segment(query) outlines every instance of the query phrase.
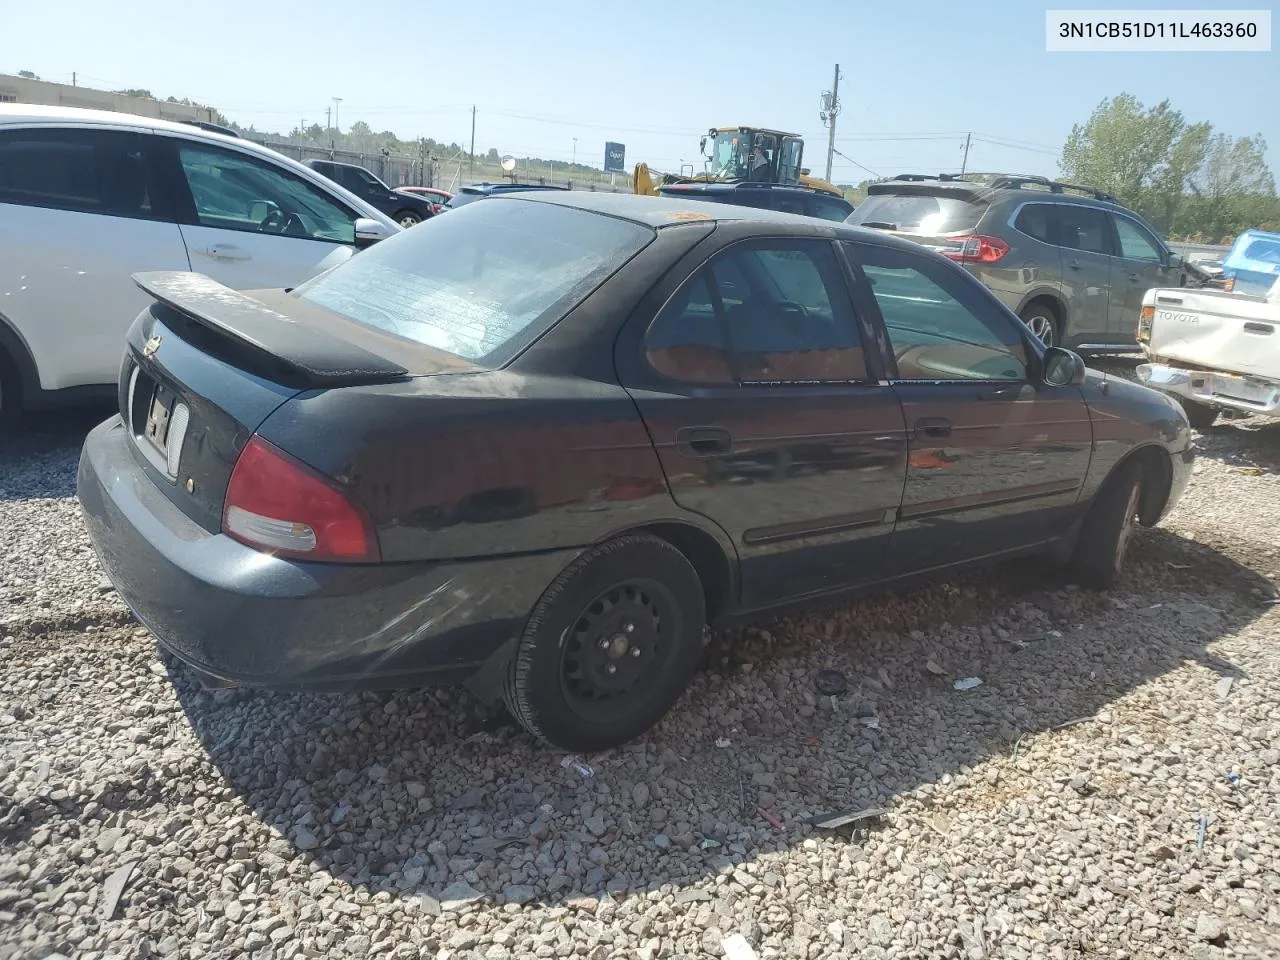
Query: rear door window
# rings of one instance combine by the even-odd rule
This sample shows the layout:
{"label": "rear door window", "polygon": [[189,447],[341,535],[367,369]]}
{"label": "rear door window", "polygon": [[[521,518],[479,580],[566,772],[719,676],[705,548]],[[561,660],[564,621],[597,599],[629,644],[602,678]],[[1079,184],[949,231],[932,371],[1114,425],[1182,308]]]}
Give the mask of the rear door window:
{"label": "rear door window", "polygon": [[1107,240],[1107,220],[1104,212],[1096,208],[1071,204],[1056,204],[1051,207],[1052,215],[1056,221],[1056,234],[1060,245],[1065,248],[1088,252],[1105,254],[1110,252]]}
{"label": "rear door window", "polygon": [[122,131],[79,129],[8,130],[0,134],[0,202],[141,219],[158,219],[160,212],[153,196],[154,181],[144,135]]}
{"label": "rear door window", "polygon": [[912,193],[896,194],[878,194],[869,195],[849,216],[848,222],[855,225],[873,223],[879,226],[911,233],[934,234],[971,230],[977,225],[986,209],[986,204],[954,196]]}
{"label": "rear door window", "polygon": [[1050,205],[1039,203],[1029,203],[1024,205],[1014,221],[1015,228],[1024,234],[1042,242],[1049,243],[1054,243],[1053,222],[1050,215],[1051,209]]}
{"label": "rear door window", "polygon": [[669,378],[695,383],[732,383],[849,382],[868,378],[860,337],[842,273],[831,246],[825,242],[777,241],[741,243],[719,254],[684,285],[651,327],[645,342],[650,365]]}

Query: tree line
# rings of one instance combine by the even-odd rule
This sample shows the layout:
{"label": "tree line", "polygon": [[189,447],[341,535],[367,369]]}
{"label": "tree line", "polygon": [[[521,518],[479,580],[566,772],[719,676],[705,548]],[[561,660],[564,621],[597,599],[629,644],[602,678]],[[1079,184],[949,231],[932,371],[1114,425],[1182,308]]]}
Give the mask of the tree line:
{"label": "tree line", "polygon": [[1167,237],[1209,243],[1227,243],[1248,227],[1274,230],[1280,228],[1280,207],[1273,175],[1265,160],[1266,143],[1261,135],[1235,137],[1214,131],[1211,122],[1191,123],[1166,100],[1148,108],[1130,94],[1124,93],[1099,103],[1086,123],[1074,125],[1062,149],[1060,168],[1064,179],[1104,189],[1151,221]]}

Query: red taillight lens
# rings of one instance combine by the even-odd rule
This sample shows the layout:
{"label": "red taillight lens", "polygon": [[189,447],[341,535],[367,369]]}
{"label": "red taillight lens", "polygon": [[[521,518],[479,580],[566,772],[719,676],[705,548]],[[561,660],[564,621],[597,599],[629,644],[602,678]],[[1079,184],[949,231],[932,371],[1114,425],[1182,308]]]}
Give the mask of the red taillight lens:
{"label": "red taillight lens", "polygon": [[943,256],[961,263],[975,262],[982,263],[993,263],[999,261],[1009,250],[1008,244],[997,237],[979,235],[975,236],[952,238],[961,245],[957,248],[941,251]]}
{"label": "red taillight lens", "polygon": [[379,558],[376,537],[366,515],[335,484],[256,435],[246,445],[235,463],[225,495],[222,528],[224,533],[265,552],[321,561],[375,561]]}

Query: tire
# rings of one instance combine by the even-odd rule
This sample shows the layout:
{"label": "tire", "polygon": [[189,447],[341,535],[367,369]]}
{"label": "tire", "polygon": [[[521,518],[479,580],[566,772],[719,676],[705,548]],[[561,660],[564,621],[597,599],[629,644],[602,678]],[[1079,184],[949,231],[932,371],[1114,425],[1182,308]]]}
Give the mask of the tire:
{"label": "tire", "polygon": [[15,365],[4,349],[0,347],[0,432],[13,427],[21,416],[22,400],[21,383]]}
{"label": "tire", "polygon": [[423,217],[415,211],[408,210],[402,210],[395,214],[394,218],[401,227],[406,229],[423,221]]}
{"label": "tire", "polygon": [[1060,327],[1054,311],[1042,302],[1035,302],[1023,308],[1019,316],[1039,339],[1044,343],[1046,347],[1060,345],[1062,338]]}
{"label": "tire", "polygon": [[665,541],[646,535],[627,535],[595,547],[570,564],[545,591],[528,620],[507,673],[503,697],[514,718],[532,735],[562,750],[586,753],[615,747],[642,735],[667,713],[685,689],[701,657],[706,610],[701,581],[684,554]]}
{"label": "tire", "polygon": [[1137,523],[1137,512],[1141,499],[1143,476],[1139,463],[1130,463],[1121,466],[1108,480],[1085,515],[1070,563],[1071,571],[1083,585],[1099,590],[1111,588],[1117,580]]}
{"label": "tire", "polygon": [[1219,413],[1217,408],[1194,401],[1182,399],[1181,403],[1190,424],[1194,429],[1203,430],[1210,428],[1217,420]]}

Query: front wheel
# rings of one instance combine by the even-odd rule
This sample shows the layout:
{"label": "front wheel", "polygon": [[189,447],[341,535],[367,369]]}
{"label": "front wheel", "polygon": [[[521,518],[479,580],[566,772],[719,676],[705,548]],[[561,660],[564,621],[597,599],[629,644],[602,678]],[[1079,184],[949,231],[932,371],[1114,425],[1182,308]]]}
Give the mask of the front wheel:
{"label": "front wheel", "polygon": [[417,213],[413,211],[402,211],[396,215],[397,221],[402,228],[408,228],[421,222],[423,218]]}
{"label": "front wheel", "polygon": [[691,563],[671,544],[649,535],[628,535],[592,548],[567,567],[545,591],[529,618],[509,670],[503,693],[507,708],[528,732],[562,750],[588,752],[619,746],[646,732],[672,707],[691,679],[701,654],[701,638],[706,616],[702,585]]}
{"label": "front wheel", "polygon": [[1217,419],[1220,411],[1214,407],[1194,401],[1183,399],[1181,403],[1190,425],[1196,430],[1205,430],[1212,426]]}
{"label": "front wheel", "polygon": [[1142,489],[1142,472],[1138,464],[1131,463],[1122,466],[1111,476],[1099,492],[1084,518],[1071,561],[1072,571],[1084,585],[1097,589],[1107,589],[1114,585],[1120,573],[1137,525]]}

